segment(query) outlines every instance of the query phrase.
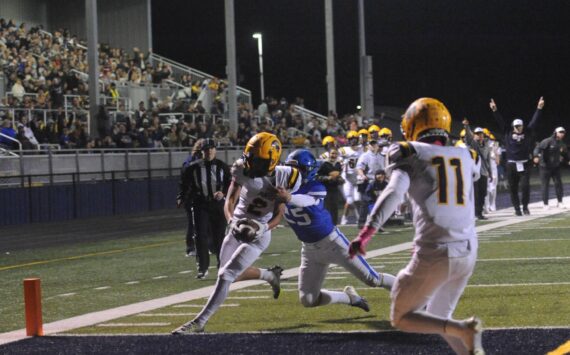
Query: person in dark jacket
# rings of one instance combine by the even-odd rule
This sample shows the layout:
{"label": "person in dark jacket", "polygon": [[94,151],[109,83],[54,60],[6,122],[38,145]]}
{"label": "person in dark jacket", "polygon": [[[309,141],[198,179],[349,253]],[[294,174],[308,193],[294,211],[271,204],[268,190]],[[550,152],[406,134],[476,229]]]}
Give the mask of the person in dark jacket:
{"label": "person in dark jacket", "polygon": [[[508,126],[497,108],[495,101],[491,98],[490,107],[494,117],[499,127],[504,133],[504,141],[506,153],[506,162],[507,178],[509,185],[511,200],[516,216],[521,216],[523,212],[527,215],[530,214],[528,206],[530,196],[529,173],[531,165],[529,161],[532,151],[534,136],[533,132],[542,114],[542,110],[545,104],[543,97],[540,97],[536,110],[526,130],[524,126],[523,120],[519,118],[515,118],[512,122],[511,126]],[[520,183],[522,190],[522,211],[518,193]]]}
{"label": "person in dark jacket", "polygon": [[324,185],[327,191],[327,192],[324,202],[325,209],[327,209],[331,215],[334,226],[338,224],[338,211],[341,200],[341,195],[339,186],[345,183],[344,179],[340,176],[342,169],[341,163],[338,160],[338,152],[334,147],[329,151],[328,160],[323,161],[317,173],[316,179]]}
{"label": "person in dark jacket", "polygon": [[568,149],[564,142],[565,130],[563,127],[557,127],[554,132],[553,135],[541,141],[534,150],[534,163],[540,165],[540,175],[542,187],[542,194],[545,211],[549,209],[548,201],[550,178],[554,181],[555,190],[558,202],[557,205],[558,208],[566,208],[563,202],[563,190],[560,172],[560,166],[564,158],[567,158]]}
{"label": "person in dark jacket", "polygon": [[189,196],[185,199],[191,201],[194,215],[198,268],[197,279],[204,279],[207,275],[210,262],[209,257],[209,239],[212,238],[212,251],[217,257],[219,269],[220,257],[220,252],[225,233],[226,226],[224,212],[224,203],[231,179],[229,167],[222,161],[216,158],[216,146],[213,139],[204,139],[201,149],[203,153],[202,159],[192,161],[183,172],[181,179],[179,196]]}
{"label": "person in dark jacket", "polygon": [[[177,208],[184,206],[187,216],[187,222],[188,220],[186,235],[186,257],[196,256],[195,237],[194,218],[194,214],[192,206],[191,196],[187,194],[182,196],[179,192],[177,199]],[[202,158],[202,153],[201,148],[203,143],[203,139],[199,139],[194,145],[190,153],[182,166],[181,173],[181,177],[184,176],[186,170],[192,162]]]}
{"label": "person in dark jacket", "polygon": [[463,123],[465,132],[465,142],[467,147],[475,151],[480,158],[481,163],[480,172],[480,177],[474,184],[475,217],[480,220],[485,220],[488,218],[483,215],[483,210],[487,189],[488,182],[493,180],[493,176],[491,171],[490,148],[484,136],[484,129],[480,127],[476,127],[474,131],[471,131],[468,120],[465,118],[462,123]]}

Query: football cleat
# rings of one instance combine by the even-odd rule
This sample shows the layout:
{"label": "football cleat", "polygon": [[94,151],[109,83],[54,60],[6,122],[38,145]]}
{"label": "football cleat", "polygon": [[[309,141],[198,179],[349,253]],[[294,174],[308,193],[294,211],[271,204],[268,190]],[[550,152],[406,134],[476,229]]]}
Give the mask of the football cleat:
{"label": "football cleat", "polygon": [[465,344],[469,347],[473,349],[469,351],[471,355],[485,355],[485,352],[483,348],[482,341],[483,328],[482,323],[480,319],[476,317],[471,318],[466,320],[466,325],[469,331],[473,332],[472,337],[472,342],[469,344]]}
{"label": "football cleat", "polygon": [[204,270],[206,271],[198,271],[196,278],[199,279],[204,279],[206,278],[208,274],[208,270]]}
{"label": "football cleat", "polygon": [[177,328],[170,333],[173,335],[189,335],[195,333],[200,333],[204,332],[204,325],[201,325],[194,321],[190,321],[190,322],[184,324],[178,328]]}
{"label": "football cleat", "polygon": [[516,209],[515,211],[515,215],[518,216],[522,216],[522,213],[520,209]]}
{"label": "football cleat", "polygon": [[367,312],[371,311],[370,310],[369,306],[365,298],[359,296],[353,286],[346,286],[344,289],[344,293],[348,295],[350,301],[351,306],[360,308]]}
{"label": "football cleat", "polygon": [[283,270],[283,268],[278,265],[276,265],[272,267],[267,269],[268,271],[272,272],[274,275],[273,281],[269,282],[273,290],[273,295],[274,299],[278,299],[281,290],[280,285],[280,281]]}

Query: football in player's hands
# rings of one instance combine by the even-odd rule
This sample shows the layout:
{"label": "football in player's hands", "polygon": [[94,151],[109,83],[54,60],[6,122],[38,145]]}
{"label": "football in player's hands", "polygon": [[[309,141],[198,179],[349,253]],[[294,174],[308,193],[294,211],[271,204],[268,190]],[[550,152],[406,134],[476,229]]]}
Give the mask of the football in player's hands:
{"label": "football in player's hands", "polygon": [[238,240],[242,242],[247,243],[251,242],[257,237],[259,229],[259,225],[252,220],[247,218],[244,218],[237,221],[232,231],[234,237]]}

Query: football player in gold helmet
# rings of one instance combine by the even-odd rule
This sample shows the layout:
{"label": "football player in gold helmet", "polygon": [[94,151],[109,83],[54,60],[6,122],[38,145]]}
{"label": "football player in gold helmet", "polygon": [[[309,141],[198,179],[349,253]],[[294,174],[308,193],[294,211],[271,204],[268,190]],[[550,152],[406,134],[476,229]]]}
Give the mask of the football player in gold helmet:
{"label": "football player in gold helmet", "polygon": [[378,140],[379,136],[379,131],[380,133],[381,129],[378,125],[373,124],[375,125],[371,125],[368,129],[368,131],[370,135],[370,139],[373,140]]}
{"label": "football player in gold helmet", "polygon": [[331,136],[327,136],[323,138],[322,143],[323,148],[324,147],[325,151],[319,157],[320,160],[328,160],[330,155],[330,151],[333,149],[337,149],[336,148],[337,143],[335,138]]}
{"label": "football player in gold helmet", "polygon": [[[236,161],[231,168],[232,179],[224,206],[224,213],[229,226],[227,234],[224,239],[220,254],[220,265],[214,290],[201,312],[191,321],[174,330],[172,334],[185,334],[202,332],[209,319],[217,310],[227,297],[231,283],[237,281],[256,279],[266,280],[272,287],[274,299],[278,297],[280,292],[280,276],[283,268],[276,266],[266,270],[257,268],[251,266],[259,256],[269,245],[271,238],[271,230],[277,226],[284,212],[284,202],[276,198],[278,189],[282,188],[292,193],[298,189],[302,180],[298,169],[290,166],[277,166],[282,152],[281,143],[275,135],[263,132],[257,134],[248,141],[243,153],[243,158]],[[242,224],[247,224],[252,230],[247,239],[242,237]]]}
{"label": "football player in gold helmet", "polygon": [[474,220],[473,184],[479,177],[480,164],[477,156],[463,148],[445,146],[451,127],[451,115],[442,102],[431,98],[421,98],[412,103],[403,117],[402,126],[407,141],[392,145],[389,151],[387,173],[391,175],[389,183],[378,198],[363,229],[351,244],[351,255],[362,254],[370,239],[392,214],[407,191],[413,206],[415,231],[413,254],[408,266],[399,273],[391,293],[391,322],[394,327],[407,332],[440,334],[457,354],[484,354],[482,343],[482,323],[477,317],[458,321],[451,317],[475,266],[478,243]]}

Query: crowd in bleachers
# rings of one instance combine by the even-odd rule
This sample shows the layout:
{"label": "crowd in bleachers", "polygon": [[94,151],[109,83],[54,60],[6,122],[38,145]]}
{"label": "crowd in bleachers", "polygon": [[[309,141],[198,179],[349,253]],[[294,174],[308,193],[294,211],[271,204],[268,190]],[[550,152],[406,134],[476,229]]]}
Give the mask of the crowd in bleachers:
{"label": "crowd in bleachers", "polygon": [[[89,138],[86,120],[88,105],[87,60],[85,43],[63,28],[50,33],[39,27],[30,27],[0,18],[0,61],[7,92],[0,105],[1,132],[18,140],[24,149],[34,149],[43,143],[64,148],[130,148],[191,147],[198,138],[214,138],[222,145],[242,145],[257,132],[266,131],[276,133],[284,144],[303,146],[318,144],[325,135],[342,137],[344,132],[356,126],[363,126],[362,118],[357,115],[348,115],[340,118],[332,112],[326,120],[297,112],[294,105],[304,107],[303,98],[296,98],[291,104],[284,98],[278,100],[269,96],[255,109],[242,102],[238,108],[239,127],[237,133],[230,132],[228,121],[221,118],[225,110],[224,94],[227,84],[221,79],[194,80],[190,75],[174,76],[172,68],[159,60],[154,66],[149,60],[149,54],[134,48],[132,53],[103,44],[99,45],[100,90],[106,97],[108,105],[102,105],[96,118],[98,138]],[[171,96],[161,97],[152,91],[148,101],[129,108],[122,102],[119,87],[126,84],[163,84],[169,80],[174,80],[179,84]],[[202,90],[210,90],[214,97],[210,106],[205,108],[199,97]],[[12,141],[0,136],[0,144],[10,148],[16,148]]]}

